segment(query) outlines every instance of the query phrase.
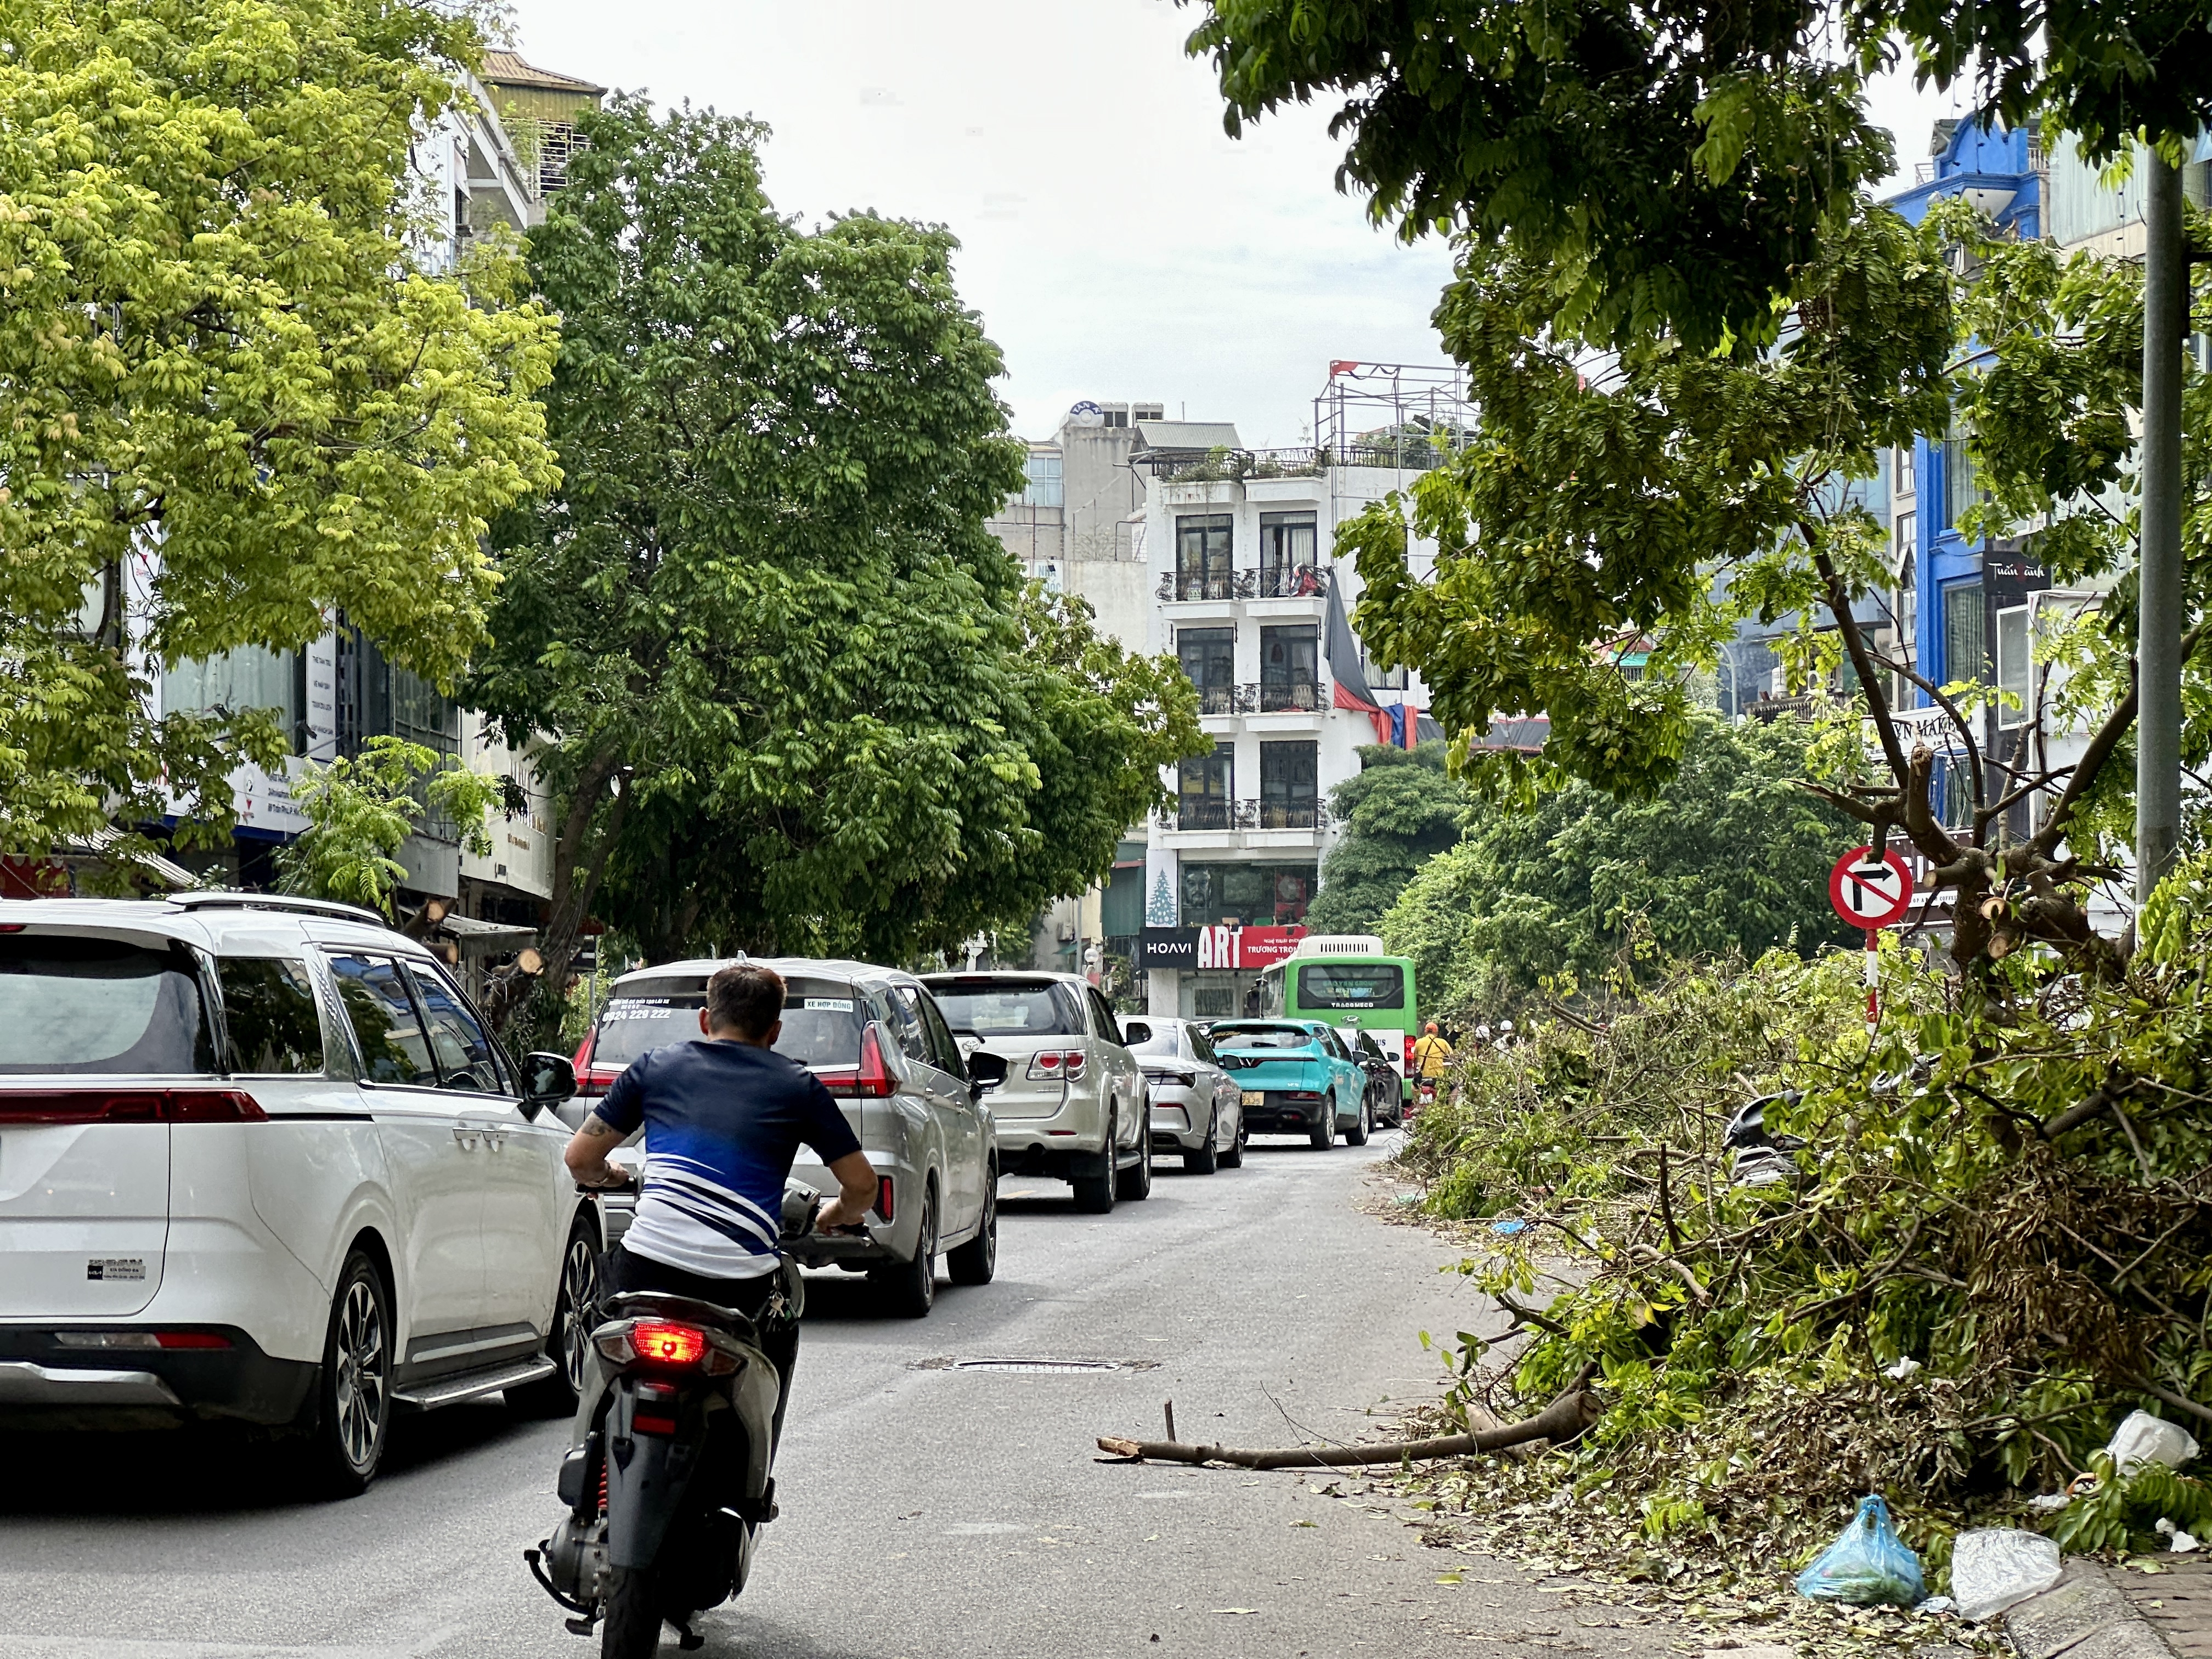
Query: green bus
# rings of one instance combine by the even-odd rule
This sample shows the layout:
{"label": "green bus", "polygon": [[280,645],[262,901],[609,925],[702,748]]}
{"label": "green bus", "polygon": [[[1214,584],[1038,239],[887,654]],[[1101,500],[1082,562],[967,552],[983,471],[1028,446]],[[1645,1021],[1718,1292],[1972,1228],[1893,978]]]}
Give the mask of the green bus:
{"label": "green bus", "polygon": [[1372,1033],[1399,1073],[1401,1101],[1411,1102],[1413,1086],[1409,1076],[1412,1051],[1419,1029],[1413,961],[1386,953],[1380,938],[1363,935],[1311,935],[1301,940],[1289,957],[1264,969],[1260,979],[1261,1017],[1316,1019]]}

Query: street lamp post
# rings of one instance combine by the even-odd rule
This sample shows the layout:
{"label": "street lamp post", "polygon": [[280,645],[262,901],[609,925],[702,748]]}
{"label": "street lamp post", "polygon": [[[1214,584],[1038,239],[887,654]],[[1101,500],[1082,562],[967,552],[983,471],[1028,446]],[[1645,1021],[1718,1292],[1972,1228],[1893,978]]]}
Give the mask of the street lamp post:
{"label": "street lamp post", "polygon": [[2136,831],[2137,899],[2146,899],[2173,861],[2179,829],[2180,644],[2184,604],[2181,552],[2181,392],[2188,296],[2188,265],[2184,243],[2180,172],[2151,147],[2147,179],[2142,500],[2139,596]]}

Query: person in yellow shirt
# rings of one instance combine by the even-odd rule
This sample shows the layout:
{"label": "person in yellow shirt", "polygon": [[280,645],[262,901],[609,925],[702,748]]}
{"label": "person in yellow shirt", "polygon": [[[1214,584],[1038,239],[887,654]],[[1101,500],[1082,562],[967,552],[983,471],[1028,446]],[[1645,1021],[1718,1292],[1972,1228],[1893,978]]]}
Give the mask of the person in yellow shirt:
{"label": "person in yellow shirt", "polygon": [[1416,1077],[1432,1081],[1441,1079],[1453,1054],[1452,1047],[1439,1033],[1437,1023],[1431,1020],[1425,1024],[1424,1036],[1415,1042],[1412,1058]]}

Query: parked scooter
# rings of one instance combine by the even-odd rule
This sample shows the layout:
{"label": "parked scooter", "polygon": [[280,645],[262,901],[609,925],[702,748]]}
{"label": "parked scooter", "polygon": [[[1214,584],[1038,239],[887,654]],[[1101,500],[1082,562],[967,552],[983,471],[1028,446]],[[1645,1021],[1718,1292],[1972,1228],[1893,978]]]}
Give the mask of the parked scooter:
{"label": "parked scooter", "polygon": [[[780,1379],[762,1346],[760,1326],[800,1316],[804,1287],[794,1260],[784,1254],[778,1289],[760,1317],[658,1291],[617,1294],[602,1304],[592,1336],[602,1378],[583,1439],[563,1457],[556,1489],[571,1512],[549,1538],[524,1553],[534,1577],[570,1614],[566,1628],[580,1636],[601,1633],[603,1659],[642,1659],[656,1650],[663,1621],[674,1626],[685,1651],[702,1645],[690,1620],[741,1592],[749,1577],[758,1528],[776,1516],[773,1470]],[[781,1220],[784,1240],[811,1233],[822,1195],[796,1182],[787,1187]]]}

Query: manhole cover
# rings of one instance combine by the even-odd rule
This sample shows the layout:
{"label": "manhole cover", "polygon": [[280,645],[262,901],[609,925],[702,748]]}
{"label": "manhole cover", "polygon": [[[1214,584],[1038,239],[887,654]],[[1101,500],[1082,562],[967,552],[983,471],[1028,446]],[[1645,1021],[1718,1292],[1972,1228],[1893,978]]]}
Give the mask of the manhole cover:
{"label": "manhole cover", "polygon": [[1158,1362],[1145,1360],[1110,1360],[1042,1358],[969,1358],[938,1357],[914,1362],[912,1368],[922,1370],[1054,1375],[1066,1374],[1108,1373],[1158,1369]]}

